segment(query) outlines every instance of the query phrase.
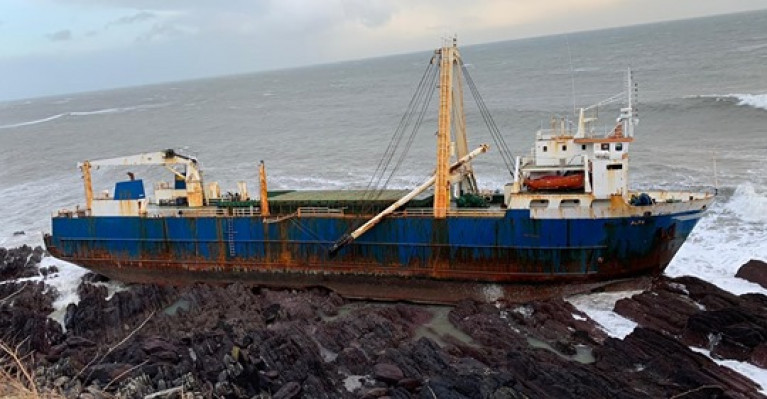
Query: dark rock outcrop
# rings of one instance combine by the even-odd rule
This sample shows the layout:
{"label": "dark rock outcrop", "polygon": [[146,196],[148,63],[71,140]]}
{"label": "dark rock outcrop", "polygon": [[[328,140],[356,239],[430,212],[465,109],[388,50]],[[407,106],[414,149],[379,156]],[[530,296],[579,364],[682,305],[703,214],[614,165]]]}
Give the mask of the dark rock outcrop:
{"label": "dark rock outcrop", "polygon": [[740,267],[735,276],[760,285],[765,288],[767,288],[767,262],[753,259]]}
{"label": "dark rock outcrop", "polygon": [[49,319],[57,293],[43,283],[0,283],[0,329],[5,340],[24,343],[24,354],[34,354],[35,373],[43,390],[54,391],[68,397],[144,397],[150,395],[178,397],[182,391],[202,397],[251,398],[255,397],[292,398],[616,398],[695,397],[760,398],[757,385],[689,347],[702,347],[715,356],[750,362],[763,368],[767,363],[767,297],[754,294],[736,296],[695,278],[659,279],[649,290],[617,302],[615,311],[637,322],[640,326],[623,340],[608,337],[588,316],[560,298],[518,305],[486,304],[465,301],[451,308],[393,303],[349,302],[326,290],[278,290],[254,288],[242,285],[171,287],[134,285],[111,296],[104,280],[85,279],[77,289],[81,301],[66,308],[65,329]]}
{"label": "dark rock outcrop", "polygon": [[767,297],[760,294],[735,295],[694,277],[683,277],[675,279],[666,279],[658,281],[651,290],[616,302],[615,311],[645,327],[670,336],[679,337],[683,344],[709,350],[714,357],[750,362],[762,368],[765,363],[765,348],[767,348]]}
{"label": "dark rock outcrop", "polygon": [[39,275],[37,267],[46,252],[39,246],[34,248],[25,245],[17,248],[8,249],[0,247],[0,281],[10,280],[28,277],[33,277]]}

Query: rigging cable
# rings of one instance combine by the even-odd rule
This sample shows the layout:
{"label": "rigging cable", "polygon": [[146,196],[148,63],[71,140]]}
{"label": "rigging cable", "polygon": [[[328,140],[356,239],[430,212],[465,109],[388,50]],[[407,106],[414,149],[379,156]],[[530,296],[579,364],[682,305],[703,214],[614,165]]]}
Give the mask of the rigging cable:
{"label": "rigging cable", "polygon": [[[427,113],[433,94],[436,90],[436,86],[435,84],[438,73],[432,73],[426,87],[431,89],[423,94],[425,94],[423,103],[421,104],[420,111],[414,125],[403,149],[397,161],[391,171],[388,177],[380,189],[381,191],[386,188],[393,177],[403,163],[414,141],[416,135],[420,128]],[[438,72],[438,68],[434,70]]]}
{"label": "rigging cable", "polygon": [[513,175],[513,156],[504,138],[492,117],[473,80],[467,69],[465,64],[461,60],[461,67],[463,71],[467,85],[479,109],[481,115],[496,145],[509,173]]}
{"label": "rigging cable", "polygon": [[408,106],[399,123],[399,124],[391,138],[387,147],[381,159],[366,188],[367,192],[366,197],[376,191],[380,185],[403,138],[404,133],[412,122],[414,111],[421,100],[431,80],[430,77],[433,70],[433,63],[430,62],[425,71]]}

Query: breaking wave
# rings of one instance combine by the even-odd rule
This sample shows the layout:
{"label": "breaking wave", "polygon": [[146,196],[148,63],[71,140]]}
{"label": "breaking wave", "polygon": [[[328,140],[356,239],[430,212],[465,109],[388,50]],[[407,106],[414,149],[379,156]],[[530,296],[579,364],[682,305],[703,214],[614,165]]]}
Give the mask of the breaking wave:
{"label": "breaking wave", "polygon": [[746,183],[738,186],[730,199],[725,205],[725,209],[733,213],[743,220],[748,222],[757,223],[767,223],[767,193],[759,193],[751,183]]}
{"label": "breaking wave", "polygon": [[767,293],[767,289],[734,276],[742,265],[752,259],[767,260],[767,231],[763,228],[767,220],[767,193],[761,191],[751,183],[742,183],[737,186],[729,199],[723,194],[720,201],[716,202],[701,220],[666,270],[666,274],[675,277],[685,275],[691,275],[713,283],[722,288],[738,295],[749,292]]}
{"label": "breaking wave", "polygon": [[20,127],[38,124],[48,122],[53,120],[58,119],[67,115],[66,113],[61,113],[63,114],[59,114],[40,119],[29,121],[12,124],[0,126],[0,129],[7,129]]}
{"label": "breaking wave", "polygon": [[725,102],[734,104],[740,106],[746,106],[758,109],[767,110],[767,94],[716,94],[712,95],[697,95],[684,97],[688,99],[696,99],[713,100],[717,102]]}
{"label": "breaking wave", "polygon": [[65,117],[77,117],[108,114],[128,112],[138,110],[156,108],[165,106],[168,104],[151,104],[149,105],[143,105],[124,107],[118,107],[87,111],[71,111],[57,114],[43,118],[6,125],[0,125],[0,129],[9,129],[45,123]]}

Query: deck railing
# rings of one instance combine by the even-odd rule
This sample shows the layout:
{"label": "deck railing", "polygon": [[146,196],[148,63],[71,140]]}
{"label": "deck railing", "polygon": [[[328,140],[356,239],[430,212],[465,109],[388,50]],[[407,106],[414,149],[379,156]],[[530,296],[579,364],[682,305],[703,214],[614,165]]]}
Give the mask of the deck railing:
{"label": "deck railing", "polygon": [[343,209],[323,207],[299,207],[297,211],[297,216],[300,217],[325,216],[328,215],[341,215],[345,212]]}
{"label": "deck railing", "polygon": [[[156,207],[141,215],[150,218],[179,217],[258,217],[262,216],[259,207],[247,208],[222,208],[206,207],[200,208]],[[343,209],[323,207],[299,207],[296,211],[288,215],[273,215],[270,221],[277,221],[295,217],[317,217],[334,215],[339,216],[347,216]],[[496,207],[494,208],[452,208],[447,211],[447,216],[503,217],[506,211]],[[409,216],[422,217],[431,217],[434,213],[433,208],[412,208],[391,213],[391,217],[405,217]],[[90,213],[81,208],[76,211],[63,209],[53,213],[52,217],[83,217],[90,216]]]}

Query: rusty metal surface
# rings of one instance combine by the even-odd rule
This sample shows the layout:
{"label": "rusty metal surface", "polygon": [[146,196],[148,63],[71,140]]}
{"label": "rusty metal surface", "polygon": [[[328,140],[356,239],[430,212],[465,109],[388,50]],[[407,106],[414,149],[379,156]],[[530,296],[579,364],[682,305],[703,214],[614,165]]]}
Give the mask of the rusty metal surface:
{"label": "rusty metal surface", "polygon": [[[87,240],[81,240],[75,253],[62,251],[46,236],[47,249],[55,256],[80,265],[119,281],[176,285],[203,282],[213,283],[242,282],[264,286],[294,288],[321,286],[333,290],[346,297],[382,300],[405,300],[421,302],[451,303],[468,298],[482,301],[499,299],[514,302],[589,291],[616,280],[659,274],[668,264],[685,239],[675,229],[659,229],[653,239],[652,250],[642,255],[628,258],[611,257],[607,247],[620,247],[608,242],[606,247],[565,249],[545,248],[485,248],[481,251],[469,246],[456,249],[446,245],[427,244],[429,255],[422,259],[417,252],[408,265],[398,263],[399,252],[408,250],[407,246],[380,243],[374,254],[388,254],[383,262],[370,255],[372,250],[364,245],[356,245],[337,261],[309,254],[308,244],[288,241],[289,229],[276,227],[280,239],[264,245],[264,257],[237,256],[238,247],[229,245],[229,231],[219,225],[214,242],[194,241],[169,242],[166,237],[156,242],[156,249],[133,256],[126,250],[119,250],[119,239],[113,239],[108,249],[98,249],[83,245]],[[432,241],[444,241],[449,227],[434,226]],[[199,254],[200,245],[210,246],[205,256]],[[144,236],[145,243],[151,242],[149,237]],[[418,246],[409,249],[419,252]]]}
{"label": "rusty metal surface", "polygon": [[[487,302],[500,300],[512,303],[519,303],[559,296],[564,296],[605,289],[611,286],[636,287],[649,285],[650,278],[642,270],[636,275],[627,275],[620,279],[601,280],[601,276],[586,276],[570,281],[549,282],[545,277],[539,283],[506,281],[496,283],[470,278],[464,273],[435,278],[414,274],[393,274],[381,269],[372,270],[352,266],[322,270],[316,267],[290,268],[251,264],[222,264],[151,260],[121,260],[109,257],[86,259],[68,259],[57,251],[55,247],[48,246],[54,256],[79,263],[93,271],[119,281],[150,284],[171,285],[185,285],[198,283],[223,284],[236,282],[264,287],[301,289],[315,287],[323,287],[333,291],[346,298],[391,301],[404,301],[441,304],[453,304],[466,299]],[[659,270],[649,271],[655,275]]]}
{"label": "rusty metal surface", "polygon": [[46,237],[46,244],[53,255],[121,281],[181,284],[202,281],[246,281],[259,285],[292,287],[323,286],[350,297],[448,303],[463,298],[482,299],[489,291],[507,300],[536,295],[580,291],[607,281],[659,274],[664,270],[702,215],[703,209],[658,215],[611,218],[535,218],[532,211],[510,209],[494,217],[464,215],[435,219],[430,216],[392,215],[332,258],[327,251],[339,236],[367,218],[328,213],[303,217],[296,215],[278,219],[254,216],[206,217],[53,217],[53,235]]}

